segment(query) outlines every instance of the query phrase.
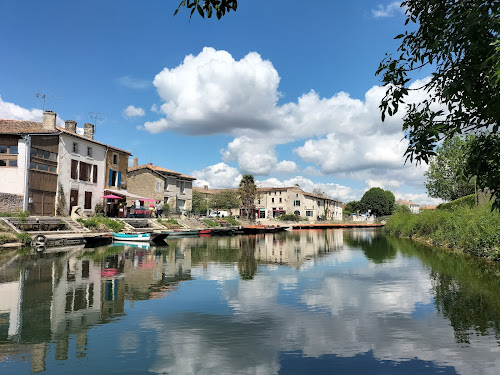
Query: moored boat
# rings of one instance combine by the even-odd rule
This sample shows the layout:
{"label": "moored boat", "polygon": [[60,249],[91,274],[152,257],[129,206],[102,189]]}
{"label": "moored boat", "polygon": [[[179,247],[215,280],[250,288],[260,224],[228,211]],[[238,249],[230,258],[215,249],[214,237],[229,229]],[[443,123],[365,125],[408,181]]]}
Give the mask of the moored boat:
{"label": "moored boat", "polygon": [[113,233],[113,239],[116,241],[146,241],[150,241],[151,237],[150,233],[135,233],[131,234],[123,233]]}

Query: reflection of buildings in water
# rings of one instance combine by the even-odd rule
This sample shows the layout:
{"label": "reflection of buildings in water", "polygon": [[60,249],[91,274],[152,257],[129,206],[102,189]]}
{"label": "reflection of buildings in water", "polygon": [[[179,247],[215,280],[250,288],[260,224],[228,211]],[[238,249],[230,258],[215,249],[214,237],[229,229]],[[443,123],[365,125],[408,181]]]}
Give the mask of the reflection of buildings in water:
{"label": "reflection of buildings in water", "polygon": [[305,260],[340,249],[343,245],[343,230],[300,230],[298,231],[293,231],[291,235],[282,234],[258,235],[255,248],[255,258],[260,261],[284,264],[299,267]]}
{"label": "reflection of buildings in water", "polygon": [[344,234],[345,237],[351,238],[355,240],[371,243],[374,238],[376,237],[377,233],[377,228],[357,228],[354,230],[346,230]]}
{"label": "reflection of buildings in water", "polygon": [[[45,359],[48,354],[47,345],[55,342],[55,360],[68,360],[68,352],[74,352],[77,358],[85,357],[87,345],[87,329],[93,325],[106,322],[125,313],[124,304],[125,299],[142,299],[157,298],[163,295],[182,280],[190,279],[191,263],[190,249],[179,247],[162,252],[150,250],[137,251],[125,246],[123,252],[100,259],[81,253],[55,253],[41,257],[35,256],[16,264],[12,268],[22,269],[15,274],[11,272],[2,275],[0,286],[0,347],[2,351],[7,348],[9,353],[30,353],[32,362],[32,372],[45,371]],[[70,335],[75,335],[75,340],[70,340]],[[76,347],[71,351],[70,344]]]}

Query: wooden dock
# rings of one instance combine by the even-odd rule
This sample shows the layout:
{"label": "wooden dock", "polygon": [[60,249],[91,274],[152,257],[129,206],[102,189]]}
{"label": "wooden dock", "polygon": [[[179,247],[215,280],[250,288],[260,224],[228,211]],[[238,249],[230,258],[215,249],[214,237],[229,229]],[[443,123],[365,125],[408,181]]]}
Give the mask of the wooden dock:
{"label": "wooden dock", "polygon": [[300,224],[292,225],[292,229],[296,230],[297,229],[326,229],[349,228],[370,228],[383,227],[385,224],[368,223],[364,223],[360,222],[358,223],[336,223],[326,224],[328,223],[322,224]]}

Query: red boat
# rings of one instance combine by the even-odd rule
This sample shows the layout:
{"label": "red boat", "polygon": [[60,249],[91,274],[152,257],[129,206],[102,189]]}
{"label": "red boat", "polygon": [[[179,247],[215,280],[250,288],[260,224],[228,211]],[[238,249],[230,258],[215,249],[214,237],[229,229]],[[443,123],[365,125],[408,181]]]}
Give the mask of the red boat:
{"label": "red boat", "polygon": [[202,229],[204,230],[200,230],[199,234],[202,235],[209,235],[213,232],[212,231],[211,229]]}

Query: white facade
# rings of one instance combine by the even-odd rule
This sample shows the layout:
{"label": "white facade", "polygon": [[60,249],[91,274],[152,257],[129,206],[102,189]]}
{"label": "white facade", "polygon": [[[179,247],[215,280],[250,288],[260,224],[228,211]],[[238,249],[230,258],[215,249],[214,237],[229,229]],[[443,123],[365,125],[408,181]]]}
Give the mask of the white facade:
{"label": "white facade", "polygon": [[[78,190],[78,202],[74,202],[73,204],[80,207],[85,214],[92,214],[96,204],[102,204],[105,185],[106,157],[106,148],[105,146],[80,137],[61,132],[59,146],[58,175],[58,182],[62,185],[66,198],[67,207],[64,211],[69,213],[70,197],[71,190]],[[90,175],[90,181],[85,181],[81,179],[79,166],[82,162],[97,167],[97,181],[93,182],[93,170]],[[72,166],[72,159],[78,162],[77,178],[72,178],[71,174]],[[90,208],[85,208],[85,192],[92,193]]]}
{"label": "white facade", "polygon": [[302,191],[298,186],[291,188],[265,188],[259,189],[255,204],[256,208],[259,213],[259,218],[272,218],[280,215],[284,213],[289,214],[294,214],[306,218],[310,221],[314,221],[321,217],[327,220],[342,220],[342,203],[328,198],[319,196]]}
{"label": "white facade", "polygon": [[0,192],[5,193],[27,196],[27,172],[28,170],[27,163],[29,163],[29,136],[18,138],[18,144],[17,167],[0,167]]}

